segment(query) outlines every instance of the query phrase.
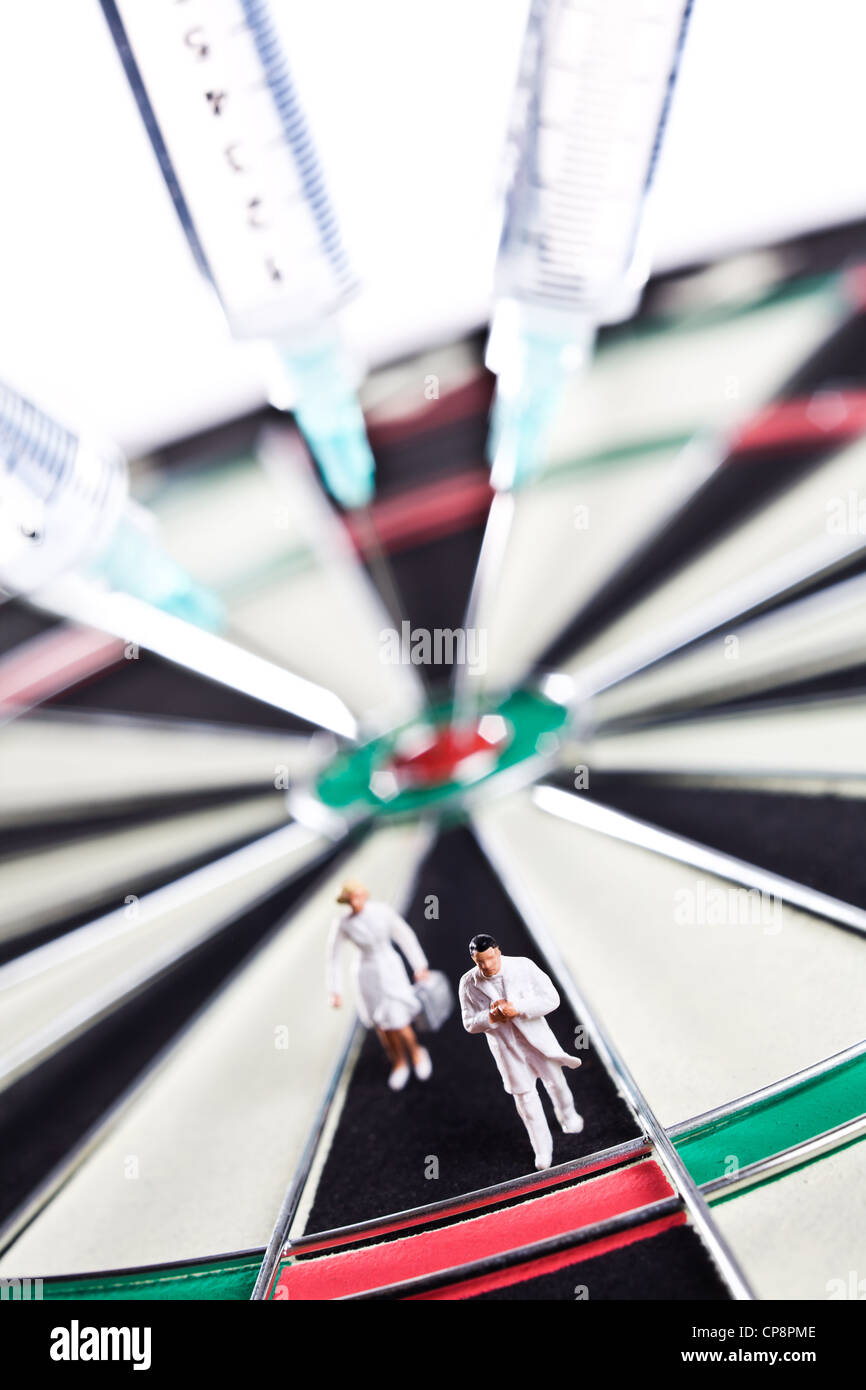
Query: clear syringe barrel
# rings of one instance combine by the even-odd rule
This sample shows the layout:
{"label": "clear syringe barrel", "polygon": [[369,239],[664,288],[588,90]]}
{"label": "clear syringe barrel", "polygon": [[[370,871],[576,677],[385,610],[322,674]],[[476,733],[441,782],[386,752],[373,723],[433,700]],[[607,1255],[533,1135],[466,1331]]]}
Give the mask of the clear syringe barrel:
{"label": "clear syringe barrel", "polygon": [[91,442],[74,434],[9,387],[0,382],[0,585],[9,592],[29,593],[71,568],[85,564],[103,549],[118,524],[128,498],[127,464],[121,453],[110,444]]}
{"label": "clear syringe barrel", "polygon": [[513,167],[498,263],[498,292],[543,309],[602,321],[619,294],[633,257],[645,201],[652,175],[692,0],[533,0],[525,37],[510,141]]}
{"label": "clear syringe barrel", "polygon": [[342,307],[356,289],[313,142],[268,4],[256,0],[100,0],[167,183],[196,259],[217,293],[234,337],[287,341]]}
{"label": "clear syringe barrel", "polygon": [[532,0],[522,53],[508,143],[508,190],[495,279],[496,300],[486,357],[498,380],[488,444],[494,487],[507,489],[531,478],[544,463],[547,439],[567,383],[589,357],[598,325],[624,317],[635,310],[648,268],[640,251],[643,213],[657,158],[692,0]]}
{"label": "clear syringe barrel", "polygon": [[623,286],[634,260],[646,197],[653,173],[692,0],[533,0],[524,44],[509,142],[511,176],[497,268],[497,293],[537,310],[537,321],[586,320],[594,326],[622,313]]}

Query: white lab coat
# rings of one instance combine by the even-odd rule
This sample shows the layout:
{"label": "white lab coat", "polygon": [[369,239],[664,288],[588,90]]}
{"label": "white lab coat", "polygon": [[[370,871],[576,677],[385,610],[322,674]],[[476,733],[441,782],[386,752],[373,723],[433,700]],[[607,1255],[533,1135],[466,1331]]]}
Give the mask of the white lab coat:
{"label": "white lab coat", "polygon": [[341,994],[341,956],[344,943],[348,940],[356,946],[355,971],[358,1013],[365,1026],[389,1030],[407,1027],[419,1011],[420,1007],[403,961],[391,942],[396,943],[407,958],[414,973],[428,967],[427,959],[413,930],[389,904],[369,900],[360,913],[347,912],[334,920],[329,937],[327,965],[328,989],[330,993]]}
{"label": "white lab coat", "polygon": [[[549,977],[530,958],[503,956],[500,975],[488,982],[475,966],[461,978],[459,989],[463,1025],[467,1032],[485,1034],[507,1093],[518,1095],[534,1089],[538,1078],[550,1063],[560,1067],[577,1068],[581,1060],[563,1051],[544,1016],[559,1007],[559,995]],[[504,997],[519,1008],[520,1016],[506,1022],[490,1022],[489,1011],[491,1002]]]}

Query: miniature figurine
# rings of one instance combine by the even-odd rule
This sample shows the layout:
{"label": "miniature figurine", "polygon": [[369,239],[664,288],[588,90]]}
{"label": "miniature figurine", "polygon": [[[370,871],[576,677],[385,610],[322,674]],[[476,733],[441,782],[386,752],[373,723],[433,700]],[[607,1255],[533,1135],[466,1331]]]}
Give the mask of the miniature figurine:
{"label": "miniature figurine", "polygon": [[583,1128],[583,1119],[577,1112],[561,1068],[578,1068],[582,1059],[563,1052],[544,1016],[559,1007],[560,998],[550,978],[529,958],[503,956],[494,937],[479,933],[470,941],[469,951],[475,964],[460,980],[459,993],[464,1028],[470,1033],[485,1033],[506,1092],[514,1097],[516,1107],[532,1142],[536,1170],[548,1169],[552,1162],[552,1139],[536,1087],[540,1078],[552,1101],[557,1119],[564,1133],[579,1133]]}
{"label": "miniature figurine", "polygon": [[388,1084],[393,1091],[402,1090],[409,1080],[410,1064],[418,1079],[425,1081],[432,1075],[432,1063],[428,1051],[419,1044],[411,1023],[422,1008],[410,982],[403,962],[392,942],[398,946],[411,964],[416,982],[425,981],[430,975],[427,959],[414,931],[389,904],[370,900],[368,890],[353,879],[344,884],[337,901],[348,906],[350,911],[334,919],[328,943],[328,984],[331,1007],[341,1007],[340,958],[343,943],[349,939],[358,949],[356,960],[356,982],[359,1017],[366,1027],[375,1029],[391,1066]]}

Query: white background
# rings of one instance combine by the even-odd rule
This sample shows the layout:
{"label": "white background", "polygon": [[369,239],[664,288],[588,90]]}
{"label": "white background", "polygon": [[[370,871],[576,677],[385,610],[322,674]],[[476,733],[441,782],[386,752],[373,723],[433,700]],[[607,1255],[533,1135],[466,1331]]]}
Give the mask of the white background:
{"label": "white background", "polygon": [[[232,345],[210,293],[197,276],[96,0],[3,0],[0,10],[0,119],[4,213],[0,235],[0,373],[68,422],[112,433],[133,452],[248,409],[264,399],[257,350]],[[273,0],[363,291],[347,325],[352,339],[372,364],[452,336],[484,320],[489,298],[504,131],[527,0]],[[866,2],[858,0],[698,0],[656,189],[656,267],[672,267],[725,249],[758,245],[797,231],[866,215],[866,81]]]}

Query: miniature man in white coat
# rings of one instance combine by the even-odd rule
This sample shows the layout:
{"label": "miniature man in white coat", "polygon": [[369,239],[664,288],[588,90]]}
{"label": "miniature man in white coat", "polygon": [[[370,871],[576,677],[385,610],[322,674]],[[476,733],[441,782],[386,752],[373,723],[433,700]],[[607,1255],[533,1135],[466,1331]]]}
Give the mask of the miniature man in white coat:
{"label": "miniature man in white coat", "polygon": [[459,993],[464,1028],[470,1033],[485,1033],[506,1092],[514,1096],[516,1107],[532,1142],[536,1170],[552,1166],[552,1139],[537,1089],[539,1078],[550,1096],[563,1133],[579,1133],[583,1128],[583,1119],[577,1112],[561,1068],[577,1068],[582,1060],[563,1051],[544,1017],[559,1006],[560,998],[550,978],[528,958],[503,956],[493,936],[478,933],[470,942],[469,950],[475,965],[460,980]]}
{"label": "miniature man in white coat", "polygon": [[399,947],[411,965],[416,983],[429,976],[428,962],[416,935],[407,922],[387,903],[370,900],[367,888],[353,879],[344,884],[337,901],[348,906],[349,912],[334,919],[328,943],[328,988],[331,1007],[341,1007],[340,958],[342,945],[348,940],[357,948],[356,967],[357,1002],[360,1019],[367,1028],[374,1027],[391,1066],[388,1084],[392,1090],[402,1090],[410,1077],[410,1064],[419,1080],[428,1080],[432,1073],[432,1063],[428,1051],[419,1044],[411,1024],[421,1007],[395,945]]}

